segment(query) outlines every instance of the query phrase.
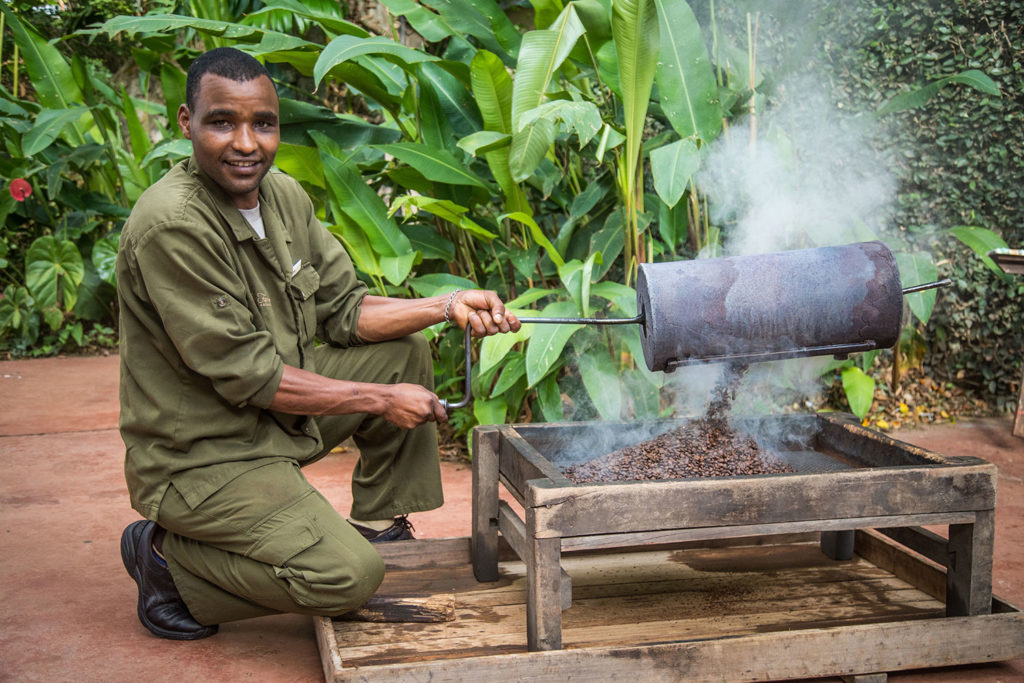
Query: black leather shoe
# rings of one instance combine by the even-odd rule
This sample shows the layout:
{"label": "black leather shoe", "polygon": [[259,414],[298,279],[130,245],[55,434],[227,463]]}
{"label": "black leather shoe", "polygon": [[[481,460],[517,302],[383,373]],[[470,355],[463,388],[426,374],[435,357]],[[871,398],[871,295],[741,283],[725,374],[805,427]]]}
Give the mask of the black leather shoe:
{"label": "black leather shoe", "polygon": [[401,515],[394,518],[392,525],[384,530],[379,531],[357,524],[352,524],[353,527],[371,543],[375,543],[404,540],[409,540],[414,538],[412,532],[414,528],[412,524],[405,515]]}
{"label": "black leather shoe", "polygon": [[141,520],[128,525],[122,534],[121,545],[122,560],[128,573],[138,585],[139,593],[137,612],[141,623],[154,634],[163,638],[179,640],[194,640],[208,637],[217,633],[218,625],[206,626],[200,624],[193,618],[175,586],[169,569],[161,565],[154,556],[152,548],[153,536],[157,526],[153,521]]}

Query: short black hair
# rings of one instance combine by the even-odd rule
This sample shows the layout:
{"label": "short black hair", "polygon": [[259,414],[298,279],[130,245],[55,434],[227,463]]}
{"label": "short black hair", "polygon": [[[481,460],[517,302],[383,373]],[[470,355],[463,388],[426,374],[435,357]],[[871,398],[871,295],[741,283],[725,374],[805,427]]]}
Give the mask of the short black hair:
{"label": "short black hair", "polygon": [[238,82],[245,82],[263,76],[272,80],[269,73],[263,64],[250,55],[232,47],[220,47],[208,51],[199,56],[191,65],[188,70],[186,84],[186,105],[190,111],[194,111],[199,92],[200,81],[203,75],[210,73]]}

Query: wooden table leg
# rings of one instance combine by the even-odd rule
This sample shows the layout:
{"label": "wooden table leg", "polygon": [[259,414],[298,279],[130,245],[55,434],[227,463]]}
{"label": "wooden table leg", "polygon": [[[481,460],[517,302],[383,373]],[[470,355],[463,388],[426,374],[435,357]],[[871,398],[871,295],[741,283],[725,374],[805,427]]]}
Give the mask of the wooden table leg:
{"label": "wooden table leg", "polygon": [[976,511],[976,521],[972,524],[949,524],[949,557],[947,564],[946,616],[971,616],[991,613],[992,597],[992,573],[994,526],[994,510]]}
{"label": "wooden table leg", "polygon": [[562,572],[560,564],[561,538],[536,538],[536,523],[534,510],[530,507],[527,511],[527,534],[528,558],[524,558],[527,566],[527,641],[529,651],[548,650],[562,649],[561,618],[563,598],[561,590]]}
{"label": "wooden table leg", "polygon": [[474,574],[478,581],[496,581],[498,577],[498,480],[499,472],[498,451],[499,431],[493,427],[476,427],[473,431],[472,494],[472,521],[471,552]]}
{"label": "wooden table leg", "polygon": [[820,547],[822,552],[831,559],[840,561],[845,560],[849,560],[853,557],[854,551],[854,544],[855,530],[841,530],[839,531],[827,531],[821,532],[820,539]]}
{"label": "wooden table leg", "polygon": [[1018,400],[1017,408],[1013,425],[1012,434],[1015,436],[1024,438],[1024,373],[1022,373],[1020,394]]}

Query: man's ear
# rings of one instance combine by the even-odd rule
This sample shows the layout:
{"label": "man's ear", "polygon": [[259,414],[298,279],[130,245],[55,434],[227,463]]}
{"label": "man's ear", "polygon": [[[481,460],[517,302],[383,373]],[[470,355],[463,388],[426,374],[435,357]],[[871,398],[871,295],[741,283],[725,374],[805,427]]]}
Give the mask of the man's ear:
{"label": "man's ear", "polygon": [[182,103],[179,107],[177,114],[177,118],[178,124],[185,138],[191,140],[190,128],[191,118],[191,113],[186,104]]}

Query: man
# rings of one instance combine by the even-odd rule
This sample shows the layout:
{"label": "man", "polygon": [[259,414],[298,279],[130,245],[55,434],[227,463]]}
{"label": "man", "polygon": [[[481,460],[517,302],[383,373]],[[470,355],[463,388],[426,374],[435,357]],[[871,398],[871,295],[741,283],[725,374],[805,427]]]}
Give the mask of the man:
{"label": "man", "polygon": [[[271,170],[279,139],[277,95],[268,73],[256,59],[227,47],[200,56],[190,68],[178,122],[194,153],[143,194],[124,227],[117,264],[121,335],[121,433],[126,446],[126,477],[133,507],[147,519],[131,524],[122,535],[122,560],[139,587],[138,616],[159,637],[188,640],[214,635],[219,623],[282,611],[335,616],[364,604],[383,578],[383,562],[369,543],[412,538],[405,515],[442,505],[435,425],[447,416],[432,388],[432,362],[421,329],[443,321],[471,327],[477,336],[517,330],[520,324],[493,292],[471,290],[427,299],[401,300],[367,295],[342,247],[316,220],[311,202],[295,181]],[[347,522],[304,478],[299,468],[320,458],[351,435],[361,451],[354,474],[352,515]]]}

